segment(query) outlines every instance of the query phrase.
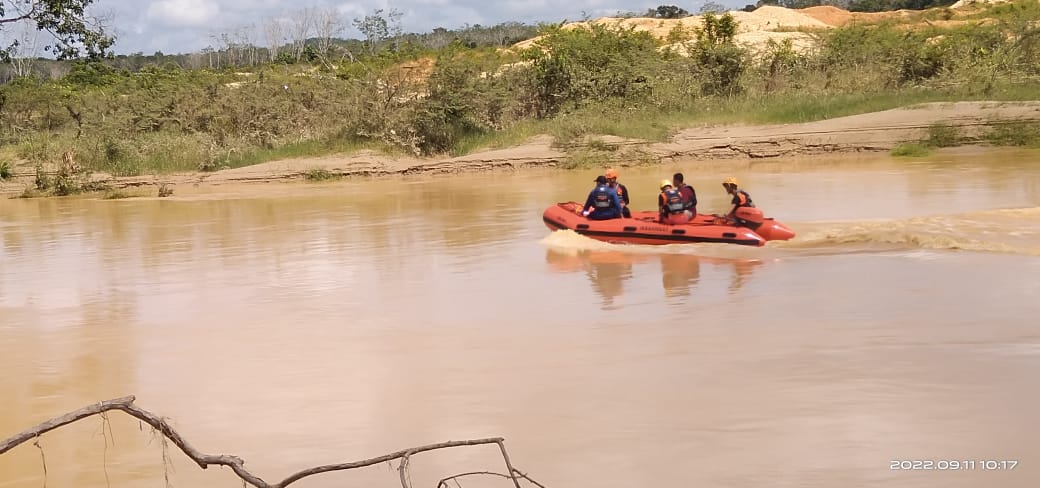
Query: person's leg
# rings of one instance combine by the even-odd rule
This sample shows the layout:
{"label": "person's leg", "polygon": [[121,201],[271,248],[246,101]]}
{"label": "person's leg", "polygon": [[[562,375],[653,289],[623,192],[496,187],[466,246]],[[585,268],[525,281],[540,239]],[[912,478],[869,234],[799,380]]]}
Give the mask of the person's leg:
{"label": "person's leg", "polygon": [[667,216],[664,220],[665,223],[674,225],[679,224],[684,224],[689,221],[688,217],[683,213],[678,213],[676,214],[671,214]]}

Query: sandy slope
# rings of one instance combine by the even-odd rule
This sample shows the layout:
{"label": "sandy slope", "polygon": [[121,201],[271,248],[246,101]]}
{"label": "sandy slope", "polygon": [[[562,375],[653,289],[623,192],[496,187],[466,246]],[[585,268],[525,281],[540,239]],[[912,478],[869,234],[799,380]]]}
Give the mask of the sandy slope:
{"label": "sandy slope", "polygon": [[[801,124],[699,127],[681,130],[667,142],[617,141],[612,143],[631,146],[663,162],[675,160],[689,161],[723,159],[775,158],[824,154],[888,151],[901,142],[920,140],[925,137],[930,124],[940,122],[961,127],[961,135],[972,136],[993,119],[1040,121],[1040,102],[958,102],[929,104]],[[174,186],[183,185],[287,181],[302,178],[310,169],[321,168],[335,174],[351,177],[382,176],[413,174],[446,174],[471,171],[512,170],[533,167],[555,167],[566,158],[566,153],[552,146],[552,138],[540,135],[522,145],[505,149],[486,151],[460,157],[436,159],[396,158],[370,153],[284,160],[217,172],[117,178],[95,175],[117,188],[157,185],[160,181]],[[32,168],[17,167],[16,177],[0,183],[0,195],[17,195],[33,182]],[[625,160],[614,164],[626,165]]]}

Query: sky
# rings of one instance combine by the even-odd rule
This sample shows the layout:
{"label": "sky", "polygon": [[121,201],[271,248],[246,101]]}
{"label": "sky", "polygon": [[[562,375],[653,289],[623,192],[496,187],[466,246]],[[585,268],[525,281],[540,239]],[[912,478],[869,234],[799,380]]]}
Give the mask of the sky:
{"label": "sky", "polygon": [[[668,1],[578,0],[382,0],[347,1],[324,0],[96,0],[91,10],[105,17],[117,37],[113,50],[117,54],[162,52],[168,54],[196,52],[207,47],[217,48],[221,45],[220,34],[244,31],[251,24],[255,25],[253,37],[257,45],[267,45],[262,27],[271,19],[290,19],[304,7],[335,9],[347,27],[339,37],[362,37],[350,24],[352,19],[371,13],[376,9],[396,9],[402,13],[401,24],[405,32],[428,32],[437,27],[450,29],[477,24],[488,26],[509,21],[531,23],[581,19],[584,13],[591,17],[609,16],[621,11],[641,12],[659,5],[676,5],[693,13],[699,11],[705,0],[672,2]],[[716,0],[719,4],[732,9],[754,2],[750,0]]]}

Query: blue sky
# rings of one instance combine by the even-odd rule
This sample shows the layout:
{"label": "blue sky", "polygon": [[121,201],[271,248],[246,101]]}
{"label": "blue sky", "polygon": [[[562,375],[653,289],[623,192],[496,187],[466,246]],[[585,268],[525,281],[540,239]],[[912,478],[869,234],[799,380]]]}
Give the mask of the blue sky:
{"label": "blue sky", "polygon": [[[369,0],[363,1],[301,0],[97,0],[92,10],[108,17],[118,37],[114,50],[117,54],[162,52],[168,54],[195,52],[208,46],[219,47],[219,34],[236,32],[245,37],[251,36],[257,45],[266,45],[263,26],[280,17],[291,23],[301,9],[311,7],[336,10],[346,26],[340,37],[361,37],[351,25],[351,20],[380,8],[389,11],[392,7],[403,13],[401,24],[406,32],[426,32],[436,27],[455,28],[468,24],[492,25],[506,21],[535,22],[541,21],[554,22],[581,19],[583,11],[593,17],[612,15],[619,11],[642,11],[663,4],[677,6],[696,13],[706,1],[691,2],[595,0],[501,0],[497,1],[475,0]],[[731,0],[716,0],[727,8],[739,8],[753,1]]]}

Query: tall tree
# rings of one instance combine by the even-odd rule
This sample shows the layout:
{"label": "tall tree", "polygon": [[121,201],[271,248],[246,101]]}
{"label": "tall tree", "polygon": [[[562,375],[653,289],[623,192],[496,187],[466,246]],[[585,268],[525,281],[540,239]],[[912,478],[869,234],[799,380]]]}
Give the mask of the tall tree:
{"label": "tall tree", "polygon": [[317,38],[317,51],[322,61],[327,64],[333,39],[337,38],[344,29],[344,25],[338,10],[334,7],[321,9],[316,12],[315,19],[315,27]]}
{"label": "tall tree", "polygon": [[365,45],[368,50],[370,55],[375,55],[380,44],[387,40],[393,39],[397,40],[401,36],[403,32],[400,20],[403,14],[399,11],[395,9],[391,9],[384,18],[384,9],[377,9],[370,15],[366,15],[362,18],[355,18],[353,24],[365,37]]}
{"label": "tall tree", "polygon": [[[88,8],[95,0],[0,0],[0,29],[20,23],[31,22],[38,31],[46,31],[53,39],[43,47],[43,51],[51,53],[58,59],[85,58],[100,58],[107,55],[115,40],[114,36],[106,32],[101,20],[88,13]],[[9,61],[12,50],[20,44],[16,38],[9,46],[0,48],[0,61]]]}
{"label": "tall tree", "polygon": [[311,32],[314,21],[314,14],[316,9],[312,7],[305,7],[298,11],[292,18],[292,22],[291,29],[293,56],[296,62],[300,61],[305,50],[306,42]]}
{"label": "tall tree", "polygon": [[27,20],[21,27],[20,32],[16,40],[8,50],[9,58],[15,70],[15,76],[20,77],[26,77],[30,76],[35,61],[39,55],[38,50],[40,35],[40,31],[36,29],[33,22]]}
{"label": "tall tree", "polygon": [[284,44],[283,27],[282,20],[278,18],[264,20],[264,34],[269,56],[269,60],[273,62],[277,59],[279,48]]}

